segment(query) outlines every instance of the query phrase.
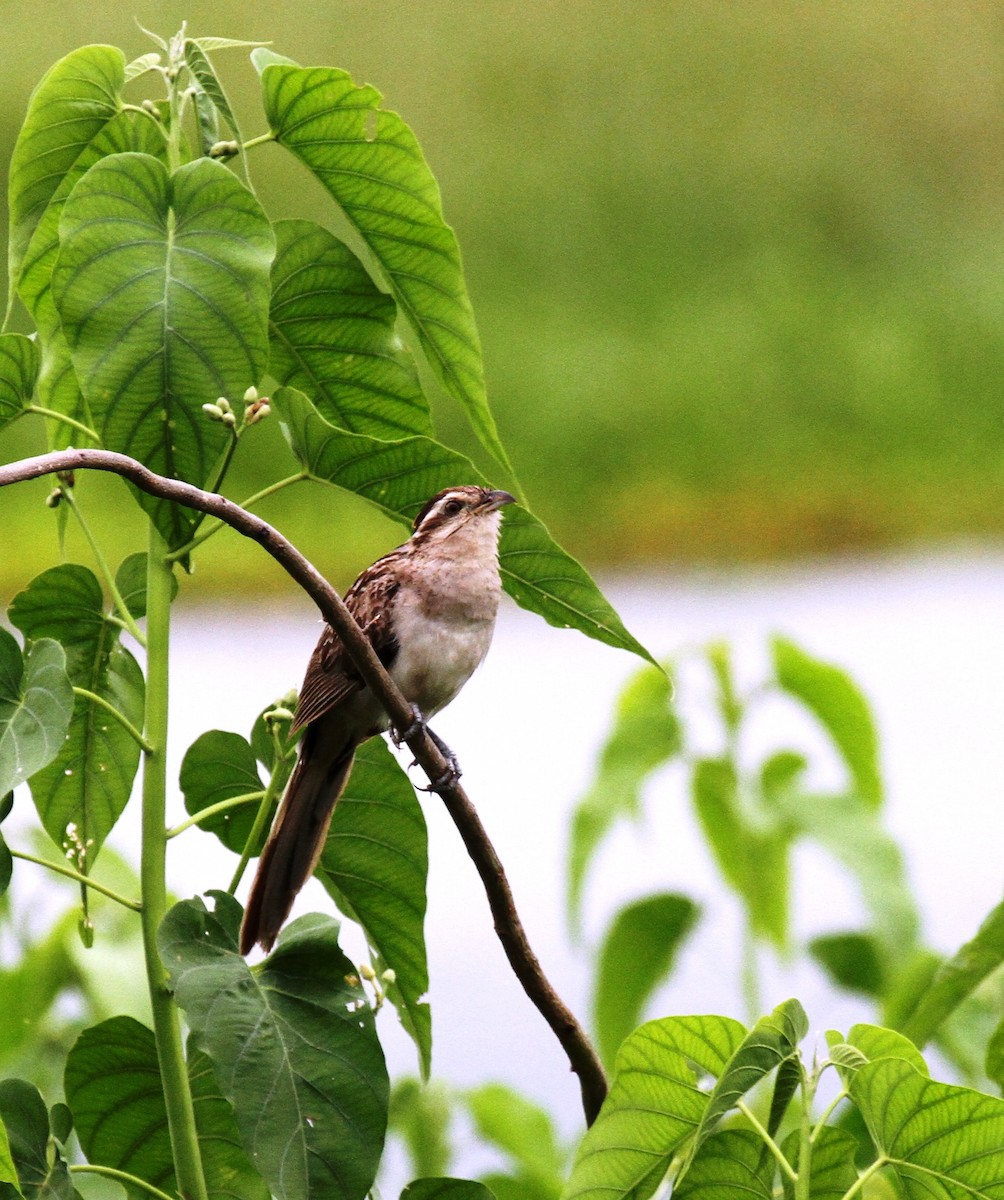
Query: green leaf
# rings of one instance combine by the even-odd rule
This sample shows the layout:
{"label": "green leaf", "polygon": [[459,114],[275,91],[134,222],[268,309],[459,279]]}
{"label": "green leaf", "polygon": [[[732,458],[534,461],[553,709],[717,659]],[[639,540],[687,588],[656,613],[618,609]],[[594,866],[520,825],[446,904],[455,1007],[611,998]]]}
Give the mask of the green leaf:
{"label": "green leaf", "polygon": [[997,1026],[987,1045],[985,1063],[985,1074],[1004,1092],[1004,1019],[1002,1019]]}
{"label": "green leaf", "polygon": [[1004,900],[988,914],[974,937],[959,949],[954,956],[940,967],[929,987],[920,995],[919,1000],[902,1027],[904,1033],[919,1046],[926,1044],[954,1009],[993,971],[1004,962]]}
{"label": "green leaf", "polygon": [[32,1046],[37,1050],[45,1042],[47,1034],[47,1018],[56,1000],[79,991],[82,979],[71,952],[71,945],[76,940],[77,912],[70,911],[56,920],[41,940],[29,946],[22,946],[16,964],[8,968],[0,968],[0,994],[3,998],[3,1018],[0,1022],[0,1060],[9,1062],[17,1056],[23,1056]]}
{"label": "green leaf", "polygon": [[466,289],[456,236],[443,219],[439,190],[412,131],[397,114],[380,108],[381,95],[370,86],[357,87],[345,71],[324,67],[308,69],[274,62],[257,50],[251,55],[261,72],[263,100],[269,124],[278,141],[296,155],[323,184],[373,254],[401,310],[415,332],[431,367],[448,393],[463,404],[482,444],[505,469],[512,470],[488,405],[479,338]]}
{"label": "green leaf", "polygon": [[452,1155],[449,1135],[452,1112],[452,1096],[443,1083],[422,1084],[418,1079],[406,1077],[396,1080],[391,1095],[389,1121],[389,1129],[400,1137],[406,1146],[411,1162],[411,1171],[417,1176],[428,1177],[445,1175],[449,1168]]}
{"label": "green leaf", "polygon": [[716,642],[706,647],[706,656],[715,680],[717,705],[720,717],[727,731],[733,735],[738,731],[743,718],[744,706],[736,689],[732,664],[730,647],[725,642]]}
{"label": "green leaf", "polygon": [[[258,773],[255,756],[248,741],[237,733],[214,730],[203,734],[190,746],[183,759],[179,779],[187,813],[192,816],[212,805],[234,797],[264,791],[264,785]],[[227,810],[200,823],[200,828],[215,834],[228,849],[237,854],[241,854],[253,826],[259,805],[250,802]],[[260,853],[260,847],[252,847],[252,853]]]}
{"label": "green leaf", "polygon": [[664,893],[646,897],[622,908],[611,923],[599,953],[593,1002],[593,1021],[602,1058],[611,1063],[620,1044],[638,1023],[645,1005],[654,990],[670,973],[678,949],[697,921],[700,909],[687,896]]}
{"label": "green leaf", "polygon": [[208,97],[214,107],[223,117],[237,141],[243,141],[239,126],[225,92],[213,67],[204,51],[215,47],[207,46],[205,42],[212,42],[217,39],[186,39],[184,49],[186,64],[204,95]]}
{"label": "green leaf", "polygon": [[[855,1161],[858,1140],[847,1130],[826,1126],[817,1133],[812,1142],[809,1200],[841,1200],[858,1179]],[[799,1133],[796,1129],[785,1141],[782,1147],[784,1155],[796,1170],[801,1170]],[[795,1200],[795,1187],[786,1174],[781,1174],[785,1200]]]}
{"label": "green leaf", "polygon": [[697,1150],[717,1123],[752,1087],[773,1070],[796,1055],[798,1044],[808,1033],[808,1020],[798,1000],[788,1000],[779,1005],[769,1014],[761,1018],[738,1046],[721,1073],[710,1095],[707,1107],[695,1132],[693,1145]]}
{"label": "green leaf", "polygon": [[907,1062],[923,1075],[928,1075],[928,1067],[919,1050],[907,1037],[897,1031],[870,1024],[856,1024],[851,1029],[845,1041],[836,1031],[827,1031],[827,1041],[831,1055],[846,1085],[857,1070],[868,1062],[874,1062],[884,1058],[896,1058]]}
{"label": "green leaf", "polygon": [[[0,1185],[11,1185],[14,1194],[20,1197],[24,1196],[18,1185],[18,1178],[10,1148],[9,1140],[5,1125],[0,1120]],[[0,1195],[5,1195],[5,1191],[0,1191]]]}
{"label": "green leaf", "polygon": [[[59,223],[65,201],[80,178],[90,167],[106,156],[128,151],[139,151],[164,159],[166,147],[161,128],[147,115],[130,111],[116,113],[100,126],[63,176],[35,229],[25,252],[18,286],[19,294],[35,320],[42,348],[38,390],[38,403],[93,427],[93,419],[80,391],[52,293],[52,276],[59,248]],[[79,443],[81,434],[65,424],[49,421],[49,445],[60,448]]]}
{"label": "green leaf", "polygon": [[[13,859],[1,832],[0,835],[0,898],[6,893],[11,880],[13,868]],[[0,825],[11,812],[13,805],[13,792],[9,792],[4,796],[0,796]]]}
{"label": "green leaf", "polygon": [[881,996],[885,988],[886,976],[882,955],[874,937],[867,933],[847,932],[816,937],[809,942],[808,949],[812,957],[824,967],[829,975],[840,987],[875,997]]}
{"label": "green leaf", "polygon": [[51,639],[43,639],[30,646],[23,658],[17,643],[11,634],[0,627],[0,797],[53,762],[64,744],[74,705],[72,686],[66,672],[66,657],[61,646]]}
{"label": "green leaf", "polygon": [[734,764],[730,759],[699,759],[694,766],[692,788],[695,809],[706,839],[725,879],[744,902],[753,931],[783,949],[787,943],[789,918],[789,861],[790,833],[784,827],[772,829],[763,821],[756,824],[748,817],[740,801],[739,784]]}
{"label": "green leaf", "polygon": [[[83,1031],[68,1055],[63,1083],[81,1145],[89,1161],[125,1171],[173,1195],[176,1187],[171,1141],[155,1040],[152,1031],[129,1016],[118,1016]],[[268,1192],[261,1178],[254,1172],[239,1144],[231,1110],[216,1087],[208,1060],[197,1050],[189,1055],[188,1071],[193,1087],[196,1121],[209,1195],[217,1200],[233,1197],[249,1200],[268,1200]]]}
{"label": "green leaf", "polygon": [[[427,438],[413,437],[390,443],[341,430],[327,423],[303,394],[293,388],[279,388],[273,398],[296,458],[313,477],[359,494],[390,515],[410,522],[431,495],[446,487],[467,483],[484,484],[484,479],[467,459]],[[631,651],[652,662],[650,654],[631,636],[586,571],[553,542],[543,525],[528,511],[515,505],[507,507],[500,541],[500,567],[504,588],[521,606],[540,615],[552,625],[575,628],[605,644]]]}
{"label": "green leaf", "polygon": [[572,820],[568,862],[568,913],[570,926],[576,931],[580,922],[581,896],[588,868],[597,849],[609,829],[620,816],[637,816],[640,812],[642,786],[654,770],[682,751],[682,727],[672,705],[673,686],[669,674],[657,668],[644,667],[630,679],[618,698],[613,727],[601,751],[595,780],[575,810]]}
{"label": "green leaf", "polygon": [[80,1200],[79,1193],[74,1189],[65,1160],[50,1140],[49,1115],[42,1097],[33,1085],[17,1078],[0,1081],[0,1121],[5,1128],[10,1155],[17,1172],[20,1192],[11,1184],[0,1185],[0,1196],[7,1200],[9,1196],[23,1195],[24,1200]]}
{"label": "green leaf", "polygon": [[[221,396],[237,398],[261,377],[267,365],[268,272],[275,246],[270,226],[254,197],[222,164],[202,157],[170,174],[159,160],[147,154],[125,153],[102,158],[78,182],[65,203],[60,221],[61,246],[52,277],[53,292],[82,392],[108,448],[129,454],[163,475],[203,484],[229,437],[223,425],[207,419],[200,406]],[[201,515],[143,494],[139,500],[173,548],[187,541]]]}
{"label": "green leaf", "polygon": [[738,1195],[747,1200],[772,1200],[775,1163],[768,1149],[758,1135],[748,1130],[727,1130],[713,1134],[702,1147],[684,1176],[673,1186],[673,1200],[734,1200]]}
{"label": "green leaf", "polygon": [[347,899],[355,918],[360,922],[379,957],[378,969],[392,968],[397,978],[385,990],[418,1050],[423,1078],[431,1071],[432,1032],[430,1006],[425,998],[429,985],[424,929],[428,852],[426,822],[410,781],[382,739],[373,739],[359,748],[347,787],[336,806],[318,871],[323,881],[332,883]]}
{"label": "green leaf", "polygon": [[934,1082],[902,1059],[886,1058],[863,1066],[850,1081],[850,1096],[860,1110],[876,1146],[889,1163],[906,1200],[927,1200],[934,1195],[946,1198],[999,1197],[1004,1191],[1004,1100],[964,1088]]}
{"label": "green leaf", "polygon": [[872,918],[872,931],[884,957],[884,965],[901,966],[916,950],[919,931],[919,919],[914,900],[908,884],[902,855],[896,843],[879,825],[877,814],[856,795],[840,796],[819,796],[791,792],[775,799],[777,810],[801,833],[815,840],[849,870],[857,879],[862,899]]}
{"label": "green leaf", "polygon": [[24,335],[13,333],[2,333],[0,337],[0,429],[21,415],[31,400],[39,370],[39,353],[37,343]]}
{"label": "green leaf", "polygon": [[[146,615],[147,582],[147,553],[141,551],[127,556],[122,562],[116,572],[115,583],[128,611],[134,618],[139,619]],[[172,602],[177,595],[179,588],[177,577],[172,573],[171,580],[171,598]]]}
{"label": "green leaf", "polygon": [[[79,844],[87,848],[86,860],[77,864],[83,870],[92,865],[103,843],[127,803],[139,763],[140,749],[134,737],[104,709],[87,698],[76,696],[68,734],[57,757],[31,780],[32,794],[45,830],[59,848],[67,847],[67,828],[73,824]],[[92,572],[81,565],[63,564],[43,572],[15,597],[8,612],[11,620],[31,642],[41,638],[55,638],[66,652],[66,670],[72,684],[98,695],[126,717],[136,729],[142,727],[144,716],[144,679],[135,658],[119,643],[119,627],[104,616],[102,589]]]}
{"label": "green leaf", "polygon": [[9,277],[12,289],[16,286],[25,252],[45,209],[85,148],[120,109],[119,95],[124,79],[124,56],[116,47],[96,45],[79,48],[53,65],[40,82],[29,100],[28,111],[13,150],[9,172],[10,249],[9,254]]}
{"label": "green leaf", "polygon": [[551,1191],[556,1196],[560,1191],[566,1156],[559,1145],[552,1120],[546,1112],[511,1089],[500,1084],[487,1084],[466,1093],[465,1100],[479,1137],[502,1151],[526,1178],[527,1186],[544,1193]]}
{"label": "green leaf", "polygon": [[495,1200],[493,1192],[482,1183],[452,1178],[427,1178],[416,1180],[407,1186],[401,1194],[400,1200]]}
{"label": "green leaf", "polygon": [[570,1179],[562,1193],[562,1200],[604,1196],[612,1200],[645,1200],[656,1190],[680,1145],[693,1134],[707,1108],[709,1096],[698,1088],[694,1069],[718,1078],[742,1042],[746,1032],[739,1022],[720,1016],[669,1017],[642,1025],[624,1041],[617,1056],[611,1088],[597,1118],[579,1145]]}
{"label": "green leaf", "polygon": [[771,642],[778,685],[807,707],[818,719],[830,735],[848,767],[857,793],[870,808],[878,808],[882,801],[882,785],[878,759],[878,741],[874,721],[866,699],[848,675],[837,667],[812,657],[787,639],[777,637]]}
{"label": "green leaf", "polygon": [[161,62],[161,55],[154,51],[137,57],[126,65],[123,78],[128,82],[157,67]]}
{"label": "green leaf", "polygon": [[73,1117],[68,1105],[62,1102],[57,1102],[50,1107],[50,1121],[52,1136],[62,1144],[66,1143],[73,1131]]}
{"label": "green leaf", "polygon": [[778,1068],[775,1078],[767,1124],[767,1131],[770,1137],[775,1137],[786,1113],[790,1102],[802,1081],[802,1067],[798,1056],[793,1056],[782,1061]]}
{"label": "green leaf", "polygon": [[308,1196],[323,1195],[336,1200],[360,1200],[373,1183],[383,1146],[388,1100],[388,1081],[372,1013],[355,978],[355,968],[337,946],[338,923],[317,913],[300,919],[285,928],[274,951],[253,973],[236,949],[241,907],[226,893],[212,893],[216,911],[209,911],[200,899],[180,902],[170,910],[161,926],[158,941],[177,1001],[184,1011],[200,1048],[210,1057],[221,1092],[231,1104],[245,1150],[279,1200],[307,1200]]}
{"label": "green leaf", "polygon": [[414,434],[432,436],[431,417],[411,358],[402,350],[395,330],[396,304],[376,287],[352,251],[325,229],[305,220],[276,222],[277,255],[272,268],[269,372],[279,383],[296,387],[308,396],[326,421],[354,432],[388,440]]}

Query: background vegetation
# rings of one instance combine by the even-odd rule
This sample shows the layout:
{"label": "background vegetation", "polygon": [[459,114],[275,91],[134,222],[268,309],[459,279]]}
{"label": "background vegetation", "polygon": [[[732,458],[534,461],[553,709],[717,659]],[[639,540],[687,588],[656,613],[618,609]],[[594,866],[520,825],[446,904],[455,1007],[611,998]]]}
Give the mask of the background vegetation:
{"label": "background vegetation", "polygon": [[[1004,344],[1002,23],[994,4],[856,0],[814,6],[788,2],[636,4],[395,1],[380,8],[350,0],[334,5],[309,1],[288,9],[282,49],[302,62],[335,62],[378,86],[415,129],[447,198],[447,216],[457,228],[485,347],[490,391],[502,433],[533,504],[564,545],[590,562],[621,566],[740,557],[763,558],[967,534],[996,535],[1004,528],[1000,399]],[[266,38],[275,33],[275,4],[214,1],[70,5],[42,2],[4,12],[5,70],[0,85],[0,163],[6,164],[31,86],[54,58],[87,41],[117,42],[140,54],[147,46],[132,17],[150,26]],[[279,497],[268,511],[340,583],[372,550],[373,519],[356,506],[310,490]],[[51,561],[54,540],[20,538],[29,513],[45,493],[19,488],[0,565],[6,595]],[[270,147],[276,166],[262,199],[277,215],[313,215],[320,190]],[[234,539],[231,552],[202,583],[230,587],[244,582],[258,560]],[[254,491],[260,457],[286,453],[275,428],[239,465],[234,495]],[[3,438],[5,460],[41,447],[41,430],[25,422]],[[463,443],[463,420],[446,400],[436,414],[443,437]],[[319,504],[334,524],[313,522]]]}

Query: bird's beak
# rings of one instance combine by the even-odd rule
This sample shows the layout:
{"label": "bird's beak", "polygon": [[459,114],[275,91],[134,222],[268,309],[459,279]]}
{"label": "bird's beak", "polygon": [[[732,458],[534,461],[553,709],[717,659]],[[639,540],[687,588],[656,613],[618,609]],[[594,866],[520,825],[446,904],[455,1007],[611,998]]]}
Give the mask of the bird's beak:
{"label": "bird's beak", "polygon": [[516,502],[516,498],[504,490],[493,490],[488,493],[480,508],[485,512],[494,512],[506,505]]}

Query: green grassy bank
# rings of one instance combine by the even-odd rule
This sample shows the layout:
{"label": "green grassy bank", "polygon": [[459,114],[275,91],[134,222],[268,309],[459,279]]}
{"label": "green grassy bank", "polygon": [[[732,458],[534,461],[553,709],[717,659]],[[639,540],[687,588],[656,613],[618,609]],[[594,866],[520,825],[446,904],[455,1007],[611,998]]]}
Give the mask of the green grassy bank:
{"label": "green grassy bank", "polygon": [[[534,506],[568,548],[596,566],[765,558],[1004,531],[1004,27],[994,6],[889,2],[716,4],[510,3],[265,4],[198,1],[139,5],[135,17],[164,33],[187,17],[194,31],[266,39],[299,61],[338,64],[377,86],[414,127],[442,184],[447,215],[458,229],[484,343],[490,390],[501,430]],[[51,61],[85,41],[113,41],[137,55],[147,48],[128,11],[101,0],[81,6],[41,2],[6,14],[0,155],[5,165],[31,86]],[[358,565],[376,520],[318,488],[277,498],[269,513],[334,574]],[[38,535],[42,487],[1,496],[0,582],[5,591],[51,559],[54,534]],[[268,147],[258,160],[257,181],[273,211],[320,216],[320,197]],[[233,543],[205,581],[228,589],[257,576],[258,554]],[[263,127],[238,50],[227,74],[251,135]],[[251,446],[233,494],[255,491],[257,464],[281,452],[273,429]],[[0,434],[4,459],[38,448],[39,428]],[[472,449],[459,414],[442,402],[436,414],[443,436]],[[111,536],[123,527],[122,502],[105,521]],[[378,521],[378,539],[397,536]]]}

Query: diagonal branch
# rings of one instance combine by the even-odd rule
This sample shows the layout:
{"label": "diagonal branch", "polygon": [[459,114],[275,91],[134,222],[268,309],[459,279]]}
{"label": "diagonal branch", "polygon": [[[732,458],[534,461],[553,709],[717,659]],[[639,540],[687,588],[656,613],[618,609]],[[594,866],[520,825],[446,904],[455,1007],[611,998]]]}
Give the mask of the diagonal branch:
{"label": "diagonal branch", "polygon": [[[117,473],[144,492],[217,517],[264,548],[317,605],[325,621],[336,631],[354,664],[390,718],[394,729],[408,730],[415,722],[411,707],[394,684],[338,594],[301,553],[268,523],[223,497],[181,481],[160,476],[124,454],[100,450],[74,449],[42,455],[0,467],[0,487],[61,471],[87,468]],[[481,877],[499,938],[513,970],[527,994],[552,1029],[579,1078],[586,1122],[592,1124],[606,1095],[607,1086],[602,1066],[583,1028],[552,987],[527,939],[503,867],[474,807],[463,788],[457,783],[439,792]],[[427,732],[420,727],[406,742],[431,782],[444,777],[450,765]]]}

